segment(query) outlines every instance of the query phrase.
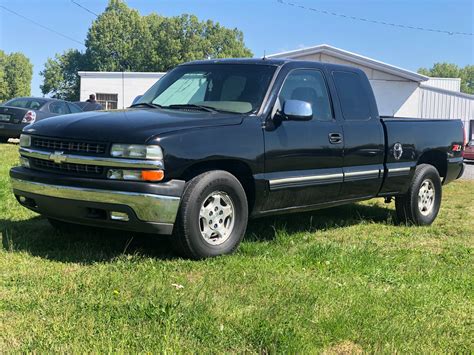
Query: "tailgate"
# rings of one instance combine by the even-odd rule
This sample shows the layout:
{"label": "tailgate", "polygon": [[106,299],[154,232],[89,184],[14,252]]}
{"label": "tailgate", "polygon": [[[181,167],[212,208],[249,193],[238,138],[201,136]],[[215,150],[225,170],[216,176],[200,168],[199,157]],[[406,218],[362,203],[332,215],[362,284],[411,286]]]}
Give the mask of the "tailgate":
{"label": "tailgate", "polygon": [[28,109],[21,108],[8,106],[0,106],[0,123],[21,123],[21,121],[25,115],[28,111]]}

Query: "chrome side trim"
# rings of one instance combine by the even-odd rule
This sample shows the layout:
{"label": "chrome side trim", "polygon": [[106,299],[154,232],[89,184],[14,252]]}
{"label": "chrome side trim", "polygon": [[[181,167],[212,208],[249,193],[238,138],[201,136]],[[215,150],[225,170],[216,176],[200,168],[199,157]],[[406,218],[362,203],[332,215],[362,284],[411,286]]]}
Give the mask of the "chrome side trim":
{"label": "chrome side trim", "polygon": [[411,167],[398,167],[396,168],[389,168],[388,171],[388,177],[391,177],[404,176],[408,175],[411,169]]}
{"label": "chrome side trim", "polygon": [[367,170],[355,171],[344,172],[344,182],[358,181],[363,180],[378,179],[380,176],[380,169],[375,169],[371,170]]}
{"label": "chrome side trim", "polygon": [[376,175],[378,176],[380,172],[380,170],[369,170],[367,171],[360,171],[346,172],[343,174],[347,177],[358,176],[369,176]]}
{"label": "chrome side trim", "polygon": [[33,194],[58,198],[93,202],[119,204],[129,206],[135,213],[139,219],[145,222],[150,222],[168,224],[172,225],[175,221],[181,198],[177,197],[130,192],[104,190],[74,187],[59,185],[52,185],[11,178],[12,187],[15,194],[21,194],[21,192],[25,192]]}
{"label": "chrome side trim", "polygon": [[412,168],[408,167],[402,167],[398,168],[391,168],[390,167],[389,172],[395,173],[396,172],[406,172],[410,170]]}
{"label": "chrome side trim", "polygon": [[465,160],[464,159],[461,155],[461,157],[456,157],[448,158],[448,163],[461,163]]}
{"label": "chrome side trim", "polygon": [[[65,163],[69,163],[87,165],[92,165],[123,168],[142,168],[163,169],[163,162],[156,160],[146,160],[128,159],[104,157],[64,154],[62,162]],[[19,151],[22,156],[34,158],[51,161],[55,161],[50,157],[55,152],[50,152],[25,148],[20,148]]]}
{"label": "chrome side trim", "polygon": [[281,186],[293,185],[298,186],[298,185],[315,183],[313,184],[325,183],[338,182],[342,182],[343,175],[341,172],[336,174],[313,175],[309,176],[299,176],[295,177],[281,178],[269,180],[270,188],[283,187]]}

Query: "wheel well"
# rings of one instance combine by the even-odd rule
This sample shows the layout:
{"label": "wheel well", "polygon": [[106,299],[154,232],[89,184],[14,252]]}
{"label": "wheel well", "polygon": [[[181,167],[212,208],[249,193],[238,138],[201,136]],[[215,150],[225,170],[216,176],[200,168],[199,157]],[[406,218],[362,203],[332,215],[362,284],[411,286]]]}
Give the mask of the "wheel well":
{"label": "wheel well", "polygon": [[436,150],[432,150],[426,152],[422,154],[417,163],[417,165],[424,164],[428,164],[432,165],[437,169],[440,176],[442,177],[446,177],[447,169],[447,160],[446,153]]}
{"label": "wheel well", "polygon": [[250,214],[255,202],[255,183],[252,172],[249,166],[241,161],[237,160],[215,160],[197,163],[189,167],[183,172],[182,177],[185,181],[189,181],[196,176],[207,171],[216,170],[223,170],[228,172],[235,176],[243,186],[247,197],[249,208],[249,212]]}

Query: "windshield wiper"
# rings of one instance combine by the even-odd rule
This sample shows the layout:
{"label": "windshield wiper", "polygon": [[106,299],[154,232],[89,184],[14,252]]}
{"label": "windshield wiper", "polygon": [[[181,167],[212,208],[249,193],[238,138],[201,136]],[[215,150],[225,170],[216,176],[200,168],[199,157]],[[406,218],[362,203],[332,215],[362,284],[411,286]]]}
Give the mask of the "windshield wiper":
{"label": "windshield wiper", "polygon": [[167,109],[196,109],[209,112],[213,112],[213,113],[217,112],[217,110],[211,107],[202,105],[192,104],[172,104],[168,106],[162,106],[162,108]]}
{"label": "windshield wiper", "polygon": [[140,103],[133,104],[129,107],[147,106],[153,108],[163,108],[163,106],[158,104],[150,103],[147,102],[144,102]]}

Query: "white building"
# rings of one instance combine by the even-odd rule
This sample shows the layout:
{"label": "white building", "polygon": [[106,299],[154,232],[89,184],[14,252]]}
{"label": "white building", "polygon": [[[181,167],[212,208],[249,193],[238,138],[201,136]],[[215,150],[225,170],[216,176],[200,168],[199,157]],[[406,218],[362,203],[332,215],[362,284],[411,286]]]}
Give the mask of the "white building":
{"label": "white building", "polygon": [[[355,66],[363,70],[367,75],[374,91],[379,110],[380,116],[392,116],[426,118],[457,118],[463,121],[466,129],[466,133],[470,133],[474,140],[474,95],[460,93],[460,78],[432,78],[364,56],[324,44],[317,46],[269,55],[268,58],[286,58],[302,60],[311,60]],[[121,108],[128,107],[136,96],[142,94],[165,73],[79,72],[81,79],[81,101],[86,100],[91,93],[95,93],[98,101],[106,104],[107,108]]]}
{"label": "white building", "polygon": [[374,91],[380,115],[385,116],[413,117],[418,118],[445,118],[462,119],[467,133],[474,135],[474,95],[465,94],[460,92],[460,78],[432,78],[361,55],[324,44],[312,47],[270,55],[269,58],[286,58],[302,60],[312,60],[358,67],[366,73]]}
{"label": "white building", "polygon": [[130,106],[136,96],[141,95],[153,85],[153,84],[166,73],[158,72],[99,72],[81,71],[77,73],[80,77],[80,101],[84,101],[88,99],[90,94],[96,94],[96,100],[102,104],[107,109],[121,109]]}

